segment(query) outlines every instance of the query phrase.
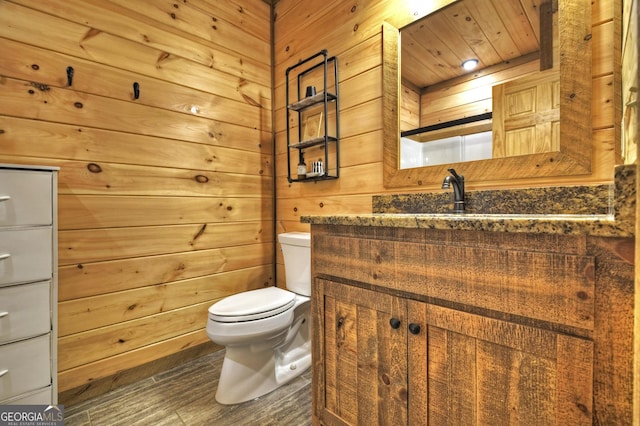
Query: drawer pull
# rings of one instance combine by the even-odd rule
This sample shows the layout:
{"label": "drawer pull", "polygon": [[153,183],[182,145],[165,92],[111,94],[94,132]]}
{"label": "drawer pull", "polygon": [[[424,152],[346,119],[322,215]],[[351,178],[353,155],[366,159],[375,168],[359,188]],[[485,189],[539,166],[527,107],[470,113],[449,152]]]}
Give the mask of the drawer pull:
{"label": "drawer pull", "polygon": [[6,253],[4,254],[0,254],[0,261],[7,259],[12,255],[10,253]]}
{"label": "drawer pull", "polygon": [[1,312],[0,313],[0,319],[1,319],[9,315],[9,312],[5,311]]}
{"label": "drawer pull", "polygon": [[0,195],[0,202],[7,201],[11,199],[11,196],[7,195]]}
{"label": "drawer pull", "polygon": [[4,370],[0,370],[0,377],[1,377],[7,374],[10,371],[7,369],[2,369]]}

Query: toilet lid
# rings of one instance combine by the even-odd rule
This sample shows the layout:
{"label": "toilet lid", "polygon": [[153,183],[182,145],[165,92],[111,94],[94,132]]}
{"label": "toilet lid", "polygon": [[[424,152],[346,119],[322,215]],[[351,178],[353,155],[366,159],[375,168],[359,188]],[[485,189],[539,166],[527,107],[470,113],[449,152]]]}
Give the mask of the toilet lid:
{"label": "toilet lid", "polygon": [[253,290],[240,293],[229,296],[213,304],[209,309],[209,318],[215,321],[226,322],[234,322],[255,320],[275,315],[285,311],[293,306],[295,302],[295,294],[289,291],[281,289],[277,287],[268,287],[261,289]]}

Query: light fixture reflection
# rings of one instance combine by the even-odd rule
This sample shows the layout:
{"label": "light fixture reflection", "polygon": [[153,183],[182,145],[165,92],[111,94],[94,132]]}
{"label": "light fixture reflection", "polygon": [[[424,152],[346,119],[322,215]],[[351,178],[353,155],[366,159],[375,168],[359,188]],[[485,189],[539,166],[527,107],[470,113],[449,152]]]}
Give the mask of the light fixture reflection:
{"label": "light fixture reflection", "polygon": [[474,69],[475,69],[479,62],[477,59],[467,59],[469,60],[465,60],[461,65],[466,71],[470,71]]}

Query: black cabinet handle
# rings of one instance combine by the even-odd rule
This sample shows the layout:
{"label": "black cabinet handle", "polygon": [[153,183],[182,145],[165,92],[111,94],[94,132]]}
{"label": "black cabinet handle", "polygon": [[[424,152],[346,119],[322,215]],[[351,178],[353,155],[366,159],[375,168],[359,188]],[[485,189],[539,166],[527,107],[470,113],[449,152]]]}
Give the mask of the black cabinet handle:
{"label": "black cabinet handle", "polygon": [[410,332],[415,335],[419,334],[420,332],[420,325],[415,323],[410,323],[408,327]]}
{"label": "black cabinet handle", "polygon": [[399,319],[395,318],[391,318],[389,324],[390,322],[390,326],[394,329],[398,329],[400,327],[401,323],[401,322]]}

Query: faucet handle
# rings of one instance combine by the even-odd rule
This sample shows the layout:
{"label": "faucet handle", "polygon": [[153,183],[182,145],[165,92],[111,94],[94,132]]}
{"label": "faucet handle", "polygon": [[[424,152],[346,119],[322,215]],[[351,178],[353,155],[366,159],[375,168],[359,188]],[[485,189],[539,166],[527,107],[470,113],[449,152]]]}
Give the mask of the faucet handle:
{"label": "faucet handle", "polygon": [[453,176],[457,179],[460,180],[464,180],[464,176],[460,175],[459,176],[455,170],[456,169],[450,168],[448,170],[451,174]]}

